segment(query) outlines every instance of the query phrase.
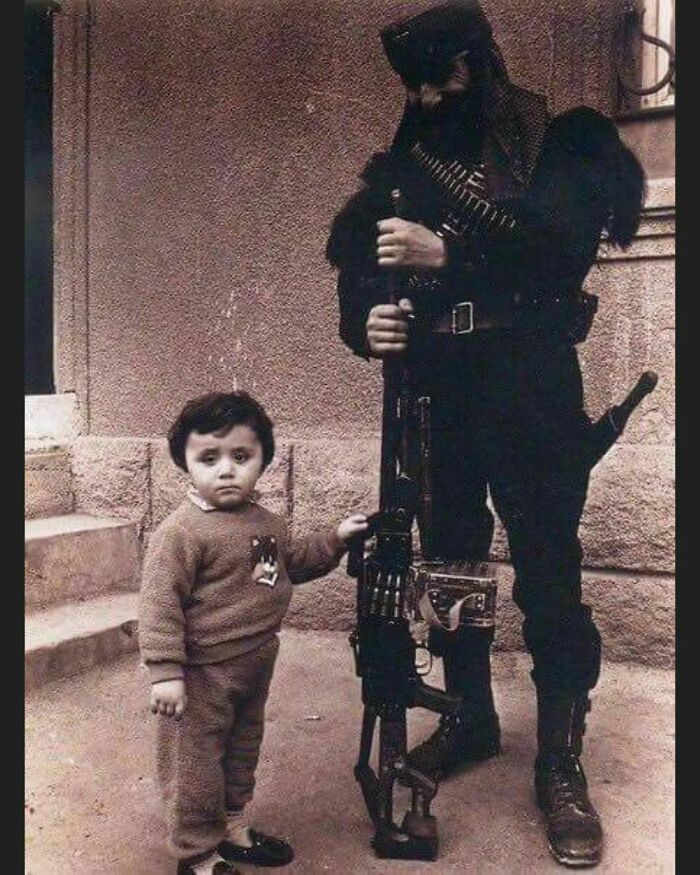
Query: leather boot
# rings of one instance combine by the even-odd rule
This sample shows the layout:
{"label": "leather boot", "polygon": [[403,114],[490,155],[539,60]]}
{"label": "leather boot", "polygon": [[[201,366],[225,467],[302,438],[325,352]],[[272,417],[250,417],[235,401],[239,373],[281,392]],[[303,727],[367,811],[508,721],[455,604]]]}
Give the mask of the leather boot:
{"label": "leather boot", "polygon": [[429,738],[411,750],[407,756],[408,764],[434,780],[439,781],[461,766],[493,757],[501,752],[500,739],[500,729],[497,715],[471,712],[466,708],[457,714],[441,716],[438,727]]}
{"label": "leather boot", "polygon": [[501,752],[499,723],[494,704],[491,686],[490,648],[493,637],[492,630],[466,628],[442,637],[436,643],[435,650],[442,656],[446,691],[463,697],[464,706],[458,714],[441,717],[436,731],[426,740],[411,750],[407,756],[407,762],[417,770],[438,781],[461,766],[493,757]]}
{"label": "leather boot", "polygon": [[590,708],[588,697],[584,694],[575,697],[562,693],[544,695],[538,691],[538,754],[535,766],[535,786],[538,805],[545,818],[550,852],[560,864],[572,867],[594,866],[600,861],[603,841],[602,827],[598,814],[588,798],[586,777],[579,759],[582,751],[582,740],[585,729],[585,714]]}

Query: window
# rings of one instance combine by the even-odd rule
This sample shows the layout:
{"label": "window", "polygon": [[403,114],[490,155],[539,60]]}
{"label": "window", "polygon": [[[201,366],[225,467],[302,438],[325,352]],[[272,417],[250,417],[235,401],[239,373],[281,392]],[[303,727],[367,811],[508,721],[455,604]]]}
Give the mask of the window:
{"label": "window", "polygon": [[[675,0],[646,0],[642,21],[642,29],[644,33],[656,37],[670,46],[675,53]],[[671,58],[669,52],[660,46],[645,40],[642,44],[641,83],[644,89],[652,87],[656,83],[661,82],[668,77]],[[650,94],[641,95],[641,107],[648,107],[674,104],[675,81],[672,75],[669,81],[660,89]]]}
{"label": "window", "polygon": [[675,0],[627,0],[624,10],[622,25],[618,34],[619,43],[616,47],[618,79],[620,87],[620,109],[624,111],[651,109],[674,105],[675,95]]}

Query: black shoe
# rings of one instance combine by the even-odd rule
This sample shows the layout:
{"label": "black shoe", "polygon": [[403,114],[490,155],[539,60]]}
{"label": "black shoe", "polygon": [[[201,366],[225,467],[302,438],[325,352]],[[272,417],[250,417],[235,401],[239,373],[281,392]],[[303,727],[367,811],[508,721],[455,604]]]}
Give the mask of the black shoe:
{"label": "black shoe", "polygon": [[484,718],[480,716],[459,714],[442,716],[437,729],[428,739],[415,747],[407,755],[407,763],[418,771],[437,781],[443,778],[461,766],[490,758],[501,752],[499,723],[496,714]]}
{"label": "black shoe", "polygon": [[[201,863],[212,854],[212,850],[204,853],[185,859],[179,861],[177,869],[177,875],[194,875],[195,871],[195,867]],[[240,871],[224,859],[219,854],[220,859],[213,864],[211,871],[212,875],[243,875]]]}
{"label": "black shoe", "polygon": [[550,852],[560,864],[572,867],[594,866],[601,860],[603,833],[599,816],[588,798],[586,778],[578,756],[571,751],[553,751],[538,755],[535,771],[535,785],[538,805],[545,817]]}
{"label": "black shoe", "polygon": [[275,867],[289,864],[294,859],[294,852],[291,846],[285,841],[258,832],[249,828],[249,835],[252,843],[250,847],[241,845],[225,840],[220,843],[217,848],[218,853],[229,863],[247,863],[258,866],[269,867]]}

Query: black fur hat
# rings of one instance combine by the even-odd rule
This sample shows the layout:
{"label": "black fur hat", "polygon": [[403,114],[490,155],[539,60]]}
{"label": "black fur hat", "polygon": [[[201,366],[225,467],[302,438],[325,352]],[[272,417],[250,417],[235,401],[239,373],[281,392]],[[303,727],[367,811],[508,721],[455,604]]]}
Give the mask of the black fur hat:
{"label": "black fur hat", "polygon": [[449,75],[453,58],[464,51],[468,53],[467,60],[471,67],[481,64],[492,41],[492,29],[478,0],[448,0],[413,17],[396,22],[382,29],[380,35],[385,52],[393,69],[409,85],[416,85],[422,82],[441,83]]}

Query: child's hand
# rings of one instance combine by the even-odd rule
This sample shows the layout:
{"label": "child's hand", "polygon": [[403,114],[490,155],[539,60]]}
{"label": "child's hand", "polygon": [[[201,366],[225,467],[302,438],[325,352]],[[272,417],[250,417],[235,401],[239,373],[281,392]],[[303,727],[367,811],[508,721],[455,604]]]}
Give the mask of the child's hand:
{"label": "child's hand", "polygon": [[360,513],[355,513],[341,521],[337,529],[337,534],[340,539],[346,543],[356,535],[366,530],[368,526],[367,516]]}
{"label": "child's hand", "polygon": [[187,702],[184,679],[171,679],[152,684],[151,691],[151,711],[166,716],[174,716],[176,720],[180,719],[185,709]]}

